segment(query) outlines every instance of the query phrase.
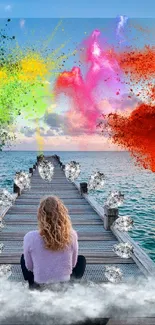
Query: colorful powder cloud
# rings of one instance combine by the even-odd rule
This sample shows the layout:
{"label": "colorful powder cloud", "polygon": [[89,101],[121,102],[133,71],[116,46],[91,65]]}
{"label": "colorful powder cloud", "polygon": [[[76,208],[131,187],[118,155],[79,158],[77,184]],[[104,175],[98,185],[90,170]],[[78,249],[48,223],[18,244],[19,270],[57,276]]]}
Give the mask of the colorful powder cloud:
{"label": "colorful powder cloud", "polygon": [[96,132],[96,126],[98,119],[101,115],[101,111],[99,105],[98,90],[100,86],[104,87],[107,91],[111,91],[113,95],[116,93],[120,93],[123,87],[118,76],[122,73],[118,63],[112,54],[112,49],[109,48],[105,50],[99,39],[100,34],[100,30],[95,30],[89,38],[83,42],[84,46],[83,57],[83,61],[86,66],[86,71],[87,71],[85,75],[82,74],[82,70],[78,67],[73,67],[71,71],[65,71],[59,75],[56,81],[55,86],[55,92],[57,97],[62,93],[68,96],[71,100],[71,109],[67,112],[67,116],[72,120],[75,115],[79,117],[78,122],[79,128],[84,128],[88,134]]}
{"label": "colorful powder cloud", "polygon": [[126,116],[122,116],[122,114],[114,113],[109,114],[106,118],[104,116],[100,126],[104,134],[108,129],[108,133],[113,142],[118,145],[129,151],[136,160],[138,164],[144,168],[148,168],[153,172],[155,172],[155,146],[154,142],[155,136],[155,88],[154,84],[155,72],[155,48],[153,47],[146,46],[141,50],[133,50],[128,52],[120,53],[118,60],[120,65],[127,77],[127,83],[131,88],[131,92],[129,97],[137,96],[143,101],[138,105],[136,107],[130,115]]}
{"label": "colorful powder cloud", "polygon": [[110,137],[114,143],[120,146],[129,151],[136,160],[138,164],[144,168],[150,169],[153,172],[155,172],[155,141],[154,143],[155,135],[155,106],[148,105],[141,103],[128,117],[122,116],[116,113],[108,115],[107,125],[104,122],[104,130],[101,123],[100,127],[102,128],[102,132],[105,133],[107,127],[107,129]]}
{"label": "colorful powder cloud", "polygon": [[[73,54],[60,54],[60,49],[61,51],[66,44],[62,44],[59,48],[52,51],[47,50],[47,46],[50,40],[51,41],[55,34],[55,29],[50,39],[45,41],[42,47],[41,51],[35,49],[35,44],[33,47],[21,48],[17,44],[15,36],[10,37],[5,27],[0,33],[0,38],[3,45],[0,50],[0,128],[4,127],[7,128],[15,122],[16,118],[20,115],[27,119],[38,119],[44,116],[47,108],[53,101],[53,93],[51,92],[49,79],[58,74],[68,56]],[[8,19],[6,25],[7,27],[11,20],[12,19]]]}

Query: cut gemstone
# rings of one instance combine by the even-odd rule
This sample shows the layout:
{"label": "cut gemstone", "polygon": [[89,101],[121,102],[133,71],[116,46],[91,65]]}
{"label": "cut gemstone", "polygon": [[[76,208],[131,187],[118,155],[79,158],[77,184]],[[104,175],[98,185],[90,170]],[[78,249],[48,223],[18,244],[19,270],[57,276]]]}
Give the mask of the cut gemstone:
{"label": "cut gemstone", "polygon": [[14,181],[15,183],[21,190],[26,189],[30,189],[30,181],[31,183],[30,175],[27,173],[22,171],[20,172],[16,172],[16,173]]}
{"label": "cut gemstone", "polygon": [[15,201],[14,196],[5,189],[0,189],[0,206],[11,206],[14,202]]}
{"label": "cut gemstone", "polygon": [[0,229],[3,229],[4,227],[4,223],[3,225],[2,220],[0,220]]}
{"label": "cut gemstone", "polygon": [[65,167],[65,172],[66,178],[67,178],[71,181],[73,181],[78,178],[78,175],[79,177],[81,171],[80,166],[81,168],[80,164],[75,161],[71,161],[71,162],[66,164]]}
{"label": "cut gemstone", "polygon": [[90,178],[88,182],[88,190],[99,190],[103,189],[105,182],[105,175],[102,173],[98,171],[96,172],[90,176]]}
{"label": "cut gemstone", "polygon": [[123,204],[124,200],[124,194],[123,194],[119,191],[114,191],[116,192],[111,192],[106,201],[106,205],[111,208],[117,208]]}
{"label": "cut gemstone", "polygon": [[120,217],[114,221],[113,225],[115,229],[116,229],[120,231],[126,231],[126,232],[132,229],[133,227],[133,220],[128,216],[122,216]]}
{"label": "cut gemstone", "polygon": [[2,277],[9,278],[12,273],[11,269],[11,265],[0,265],[0,277]]}
{"label": "cut gemstone", "polygon": [[128,243],[120,243],[113,246],[113,251],[119,256],[123,258],[130,258],[133,252],[133,247],[130,243],[126,242]]}
{"label": "cut gemstone", "polygon": [[1,254],[4,248],[4,244],[2,243],[0,243],[0,252]]}
{"label": "cut gemstone", "polygon": [[51,181],[53,177],[54,171],[54,166],[51,162],[44,159],[39,165],[38,168],[39,173],[42,179],[49,181]]}
{"label": "cut gemstone", "polygon": [[113,266],[106,266],[105,269],[105,276],[109,281],[113,283],[117,283],[121,281],[123,277],[122,271],[117,267]]}

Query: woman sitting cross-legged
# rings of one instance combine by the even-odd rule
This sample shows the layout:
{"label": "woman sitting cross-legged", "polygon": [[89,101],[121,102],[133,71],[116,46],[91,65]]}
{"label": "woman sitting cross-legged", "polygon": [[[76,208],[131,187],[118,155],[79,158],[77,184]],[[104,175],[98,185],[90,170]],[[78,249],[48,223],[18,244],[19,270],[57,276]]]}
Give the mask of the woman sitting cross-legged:
{"label": "woman sitting cross-legged", "polygon": [[29,288],[39,288],[41,284],[44,284],[69,281],[72,278],[81,279],[84,273],[86,265],[86,260],[84,256],[78,256],[78,240],[76,231],[72,227],[71,221],[67,209],[58,197],[51,196],[42,199],[38,211],[38,230],[31,231],[26,234],[24,238],[24,253],[21,257],[21,266],[24,278],[29,284]]}

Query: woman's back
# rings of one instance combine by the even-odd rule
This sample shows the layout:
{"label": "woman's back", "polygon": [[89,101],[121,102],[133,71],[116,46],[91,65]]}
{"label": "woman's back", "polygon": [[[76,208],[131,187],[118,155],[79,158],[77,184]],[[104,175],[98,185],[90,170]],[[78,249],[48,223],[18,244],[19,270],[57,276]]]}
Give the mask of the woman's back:
{"label": "woman's back", "polygon": [[43,238],[38,231],[31,231],[25,235],[24,240],[24,254],[25,262],[27,269],[33,272],[34,276],[34,281],[37,283],[60,282],[69,281],[72,270],[75,266],[77,262],[78,250],[78,243],[77,234],[72,228],[71,233],[71,244],[67,246],[64,250],[59,250],[55,251],[45,247],[45,243]]}

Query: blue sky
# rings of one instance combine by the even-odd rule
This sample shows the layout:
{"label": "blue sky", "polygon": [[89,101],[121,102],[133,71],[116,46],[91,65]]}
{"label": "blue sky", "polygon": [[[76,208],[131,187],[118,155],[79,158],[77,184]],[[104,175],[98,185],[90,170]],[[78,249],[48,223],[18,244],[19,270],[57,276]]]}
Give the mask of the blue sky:
{"label": "blue sky", "polygon": [[44,18],[51,17],[79,17],[83,18],[108,17],[108,18],[113,17],[113,18],[120,14],[129,16],[130,17],[139,17],[143,18],[148,17],[155,17],[155,0],[149,0],[145,1],[141,0],[132,0],[128,1],[118,0],[110,0],[106,1],[102,0],[60,0],[55,1],[53,0],[0,0],[0,17],[7,17],[7,13],[10,12],[10,17],[23,18],[35,18],[40,17]]}

